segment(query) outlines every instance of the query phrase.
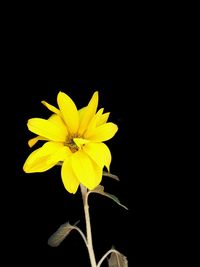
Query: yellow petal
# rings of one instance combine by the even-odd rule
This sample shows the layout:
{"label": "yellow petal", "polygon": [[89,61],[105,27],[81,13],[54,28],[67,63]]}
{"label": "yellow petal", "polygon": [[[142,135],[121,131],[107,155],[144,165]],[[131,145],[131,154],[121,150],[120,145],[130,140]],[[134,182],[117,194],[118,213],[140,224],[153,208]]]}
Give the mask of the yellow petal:
{"label": "yellow petal", "polygon": [[100,184],[102,177],[102,168],[97,165],[94,161],[89,158],[87,154],[80,150],[78,151],[72,155],[71,160],[72,158],[72,166],[73,170],[79,181],[81,183],[86,187],[91,190],[95,188],[96,186]]}
{"label": "yellow petal", "polygon": [[48,139],[49,140],[60,142],[64,142],[66,139],[66,134],[67,136],[66,129],[59,127],[54,123],[49,120],[47,120],[39,118],[28,119],[28,123],[27,125],[29,130],[34,133],[38,135],[42,136]]}
{"label": "yellow petal", "polygon": [[68,133],[67,128],[62,118],[56,114],[53,114],[53,116],[52,114],[48,120],[52,122],[64,132],[65,132],[66,137]]}
{"label": "yellow petal", "polygon": [[109,149],[106,144],[102,143],[88,143],[84,146],[83,147],[83,151],[89,155],[102,169],[105,165],[109,172],[109,169],[111,161],[111,154]]}
{"label": "yellow petal", "polygon": [[79,121],[80,123],[82,119],[86,110],[86,107],[84,107],[78,110],[79,116]]}
{"label": "yellow petal", "polygon": [[29,147],[33,147],[38,141],[43,140],[47,141],[48,139],[41,136],[37,136],[33,138],[28,141],[28,143]]}
{"label": "yellow petal", "polygon": [[[66,136],[67,136],[67,130],[66,126],[63,121],[61,117],[55,114],[53,114],[53,116],[52,114],[48,120],[54,123],[55,124],[65,132]],[[33,138],[28,141],[28,143],[29,147],[33,147],[37,142],[41,140],[44,141],[44,140],[46,141],[50,140],[42,136],[37,136]]]}
{"label": "yellow petal", "polygon": [[41,101],[41,103],[45,106],[51,111],[56,114],[60,116],[61,114],[60,110],[55,107],[54,106],[50,104],[45,101]]}
{"label": "yellow petal", "polygon": [[39,148],[31,153],[27,159],[24,164],[23,169],[26,173],[41,172],[43,172],[49,169],[54,166],[57,162],[55,162],[49,161],[49,157],[50,158],[52,154],[57,153],[55,152],[63,146],[63,145],[59,143],[51,142],[47,142],[40,148]]}
{"label": "yellow petal", "polygon": [[68,159],[63,162],[61,170],[61,175],[62,181],[66,190],[70,193],[71,193],[75,194],[77,190],[80,183],[75,174],[72,168],[70,159]]}
{"label": "yellow petal", "polygon": [[68,158],[72,153],[70,149],[69,148],[69,147],[63,145],[63,146],[59,148],[58,146],[58,148],[48,159],[48,163],[58,163],[59,161],[63,161],[67,159],[65,158]]}
{"label": "yellow petal", "polygon": [[83,145],[84,145],[89,142],[91,141],[81,138],[73,138],[73,140],[75,143],[79,148]]}
{"label": "yellow petal", "polygon": [[102,107],[92,118],[89,124],[88,125],[87,130],[86,128],[85,134],[87,134],[87,132],[93,131],[96,127],[97,124],[100,119],[100,118],[102,115],[104,109]]}
{"label": "yellow petal", "polygon": [[76,107],[75,103],[73,101],[69,96],[62,92],[59,92],[57,98],[58,105],[60,109],[62,116],[68,128],[68,131],[73,134],[77,132],[79,125],[79,114]]}
{"label": "yellow petal", "polygon": [[84,134],[84,138],[91,140],[95,142],[102,142],[106,141],[110,139],[114,136],[118,129],[117,125],[113,123],[109,122],[107,123],[106,123],[97,127],[94,131],[90,132],[86,132],[88,133],[85,135]]}
{"label": "yellow petal", "polygon": [[102,114],[97,122],[97,126],[99,126],[107,122],[108,118],[109,118],[110,112],[105,112],[107,113]]}
{"label": "yellow petal", "polygon": [[95,114],[97,109],[98,103],[98,92],[96,91],[93,95],[89,103],[84,112],[82,119],[81,119],[79,128],[78,132],[81,136],[87,128],[88,125],[90,121]]}

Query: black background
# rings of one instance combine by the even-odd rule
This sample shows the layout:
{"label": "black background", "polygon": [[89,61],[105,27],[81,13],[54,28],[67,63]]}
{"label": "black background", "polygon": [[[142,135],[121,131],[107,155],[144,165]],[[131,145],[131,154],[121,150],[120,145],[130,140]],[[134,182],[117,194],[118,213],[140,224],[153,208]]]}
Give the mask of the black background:
{"label": "black background", "polygon": [[[96,253],[97,261],[108,250],[113,246],[128,257],[129,266],[142,266],[146,262],[159,262],[162,251],[160,245],[165,238],[166,232],[163,228],[163,222],[167,220],[167,213],[163,214],[162,196],[165,190],[163,184],[160,179],[162,159],[161,153],[162,145],[161,137],[163,130],[161,121],[164,115],[158,112],[159,106],[166,104],[163,95],[156,90],[147,87],[147,83],[154,84],[152,77],[143,75],[139,70],[134,79],[130,77],[119,77],[102,79],[96,78],[90,79],[84,78],[53,78],[47,75],[29,75],[15,78],[14,82],[16,86],[15,95],[10,95],[13,109],[12,124],[14,119],[14,129],[12,135],[12,157],[14,154],[14,175],[11,164],[7,169],[8,178],[7,182],[8,190],[4,199],[5,207],[5,228],[6,242],[5,249],[10,251],[16,261],[27,266],[33,263],[60,267],[63,263],[67,266],[89,266],[89,260],[85,246],[79,234],[75,231],[70,234],[58,248],[52,248],[48,246],[47,241],[51,234],[62,224],[68,221],[72,224],[79,220],[79,227],[85,232],[84,217],[80,192],[74,195],[69,194],[63,187],[60,175],[60,166],[55,167],[45,173],[27,174],[23,172],[22,167],[27,157],[33,150],[28,147],[27,142],[32,136],[26,125],[28,118],[39,117],[48,118],[50,112],[41,103],[42,99],[56,106],[56,98],[59,91],[67,93],[74,101],[79,109],[87,104],[95,90],[99,90],[99,108],[104,107],[104,112],[111,111],[109,120],[116,123],[119,129],[114,138],[106,142],[112,153],[111,172],[119,176],[120,182],[104,177],[102,183],[107,191],[117,196],[123,204],[129,207],[128,211],[117,205],[111,200],[98,195],[92,195],[89,201],[90,207],[94,248]],[[106,262],[101,266],[106,266]]]}
{"label": "black background", "polygon": [[[185,138],[183,134],[187,129],[186,118],[190,121],[189,111],[195,95],[188,99],[191,87],[186,79],[192,80],[186,72],[188,68],[185,43],[187,38],[186,29],[192,30],[179,16],[186,13],[169,5],[162,8],[142,3],[141,9],[124,7],[123,14],[112,8],[107,14],[109,18],[105,25],[105,8],[98,18],[96,11],[94,18],[88,17],[88,25],[82,24],[88,16],[81,10],[84,19],[78,20],[76,28],[75,22],[79,16],[77,12],[68,22],[65,8],[63,16],[58,12],[59,17],[57,26],[54,12],[42,11],[36,6],[37,12],[33,12],[33,16],[22,8],[19,13],[15,7],[3,22],[3,31],[7,32],[2,38],[2,63],[0,84],[1,88],[1,121],[0,125],[1,145],[1,260],[5,259],[6,265],[12,264],[24,266],[38,265],[63,266],[89,266],[88,256],[82,240],[76,232],[72,232],[59,248],[50,248],[47,244],[48,237],[63,223],[67,221],[73,223],[80,219],[80,227],[84,229],[83,213],[80,194],[70,195],[62,186],[59,166],[41,174],[25,174],[22,169],[25,160],[32,150],[28,147],[27,142],[31,135],[26,126],[28,118],[40,116],[44,118],[49,116],[49,111],[40,103],[42,99],[56,106],[56,94],[61,90],[69,94],[79,107],[86,105],[95,90],[99,90],[100,106],[111,113],[110,120],[118,124],[119,130],[114,138],[107,142],[112,153],[111,171],[119,176],[120,182],[112,181],[104,176],[103,183],[107,191],[117,195],[123,204],[129,207],[129,212],[109,200],[97,195],[91,197],[90,206],[94,243],[97,259],[113,245],[129,258],[129,267],[151,265],[162,266],[169,261],[170,257],[177,254],[178,239],[183,240],[185,236],[176,234],[181,229],[182,221],[178,224],[176,220],[180,207],[188,207],[182,218],[188,217],[189,206],[182,203],[182,197],[178,197],[179,191],[187,195],[187,190],[181,190],[184,174],[180,176],[180,171],[185,172],[186,164],[180,164],[180,153],[185,158]],[[41,14],[43,24],[39,21],[38,9]],[[45,14],[51,17],[46,19]]]}

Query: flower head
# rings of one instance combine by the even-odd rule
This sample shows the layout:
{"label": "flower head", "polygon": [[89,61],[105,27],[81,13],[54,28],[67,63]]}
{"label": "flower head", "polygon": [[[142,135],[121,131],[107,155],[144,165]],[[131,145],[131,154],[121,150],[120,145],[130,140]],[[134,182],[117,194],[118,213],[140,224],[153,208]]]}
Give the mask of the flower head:
{"label": "flower head", "polygon": [[45,141],[42,147],[39,148],[32,152],[24,163],[23,169],[26,173],[43,172],[48,170],[54,166],[60,163],[61,167],[61,175],[63,183],[67,191],[71,193],[76,193],[80,183],[91,190],[101,183],[103,169],[105,166],[109,172],[110,162],[111,164],[111,154],[107,145],[102,142],[109,140],[114,136],[118,129],[117,125],[107,121],[109,116],[109,112],[103,113],[103,107],[97,111],[98,101],[98,92],[96,91],[93,95],[87,106],[78,110],[72,99],[66,94],[60,91],[57,96],[58,109],[45,101],[41,102],[53,113],[49,119],[35,118],[29,119],[27,125],[30,131],[37,135],[37,136],[28,141],[29,146],[31,147],[39,141]]}

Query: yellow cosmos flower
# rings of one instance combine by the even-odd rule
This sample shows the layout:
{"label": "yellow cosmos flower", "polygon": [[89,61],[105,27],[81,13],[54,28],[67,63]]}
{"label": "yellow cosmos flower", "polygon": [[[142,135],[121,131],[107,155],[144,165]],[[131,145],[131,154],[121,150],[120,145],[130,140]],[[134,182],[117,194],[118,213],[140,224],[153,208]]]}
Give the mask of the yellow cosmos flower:
{"label": "yellow cosmos flower", "polygon": [[27,125],[30,131],[37,135],[37,136],[28,141],[29,146],[31,147],[41,140],[46,142],[39,148],[32,152],[24,163],[23,170],[27,173],[43,172],[48,170],[59,163],[61,163],[61,175],[63,183],[67,191],[71,193],[76,193],[80,183],[91,190],[101,183],[102,178],[102,174],[104,166],[109,170],[111,159],[111,154],[107,145],[102,142],[109,140],[114,136],[118,129],[117,125],[108,121],[109,113],[103,113],[103,107],[97,111],[98,101],[98,92],[96,91],[93,95],[87,106],[79,110],[77,108],[72,99],[66,94],[60,91],[57,96],[57,100],[58,108],[55,107],[49,104],[45,101],[41,101],[53,114],[49,119],[35,118],[29,119]]}

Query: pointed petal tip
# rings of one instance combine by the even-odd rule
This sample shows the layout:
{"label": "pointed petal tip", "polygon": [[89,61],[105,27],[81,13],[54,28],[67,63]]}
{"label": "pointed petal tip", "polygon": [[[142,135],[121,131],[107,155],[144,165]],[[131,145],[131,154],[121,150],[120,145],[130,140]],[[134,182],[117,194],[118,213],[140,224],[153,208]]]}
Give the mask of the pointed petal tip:
{"label": "pointed petal tip", "polygon": [[97,91],[95,91],[93,95],[94,96],[98,99],[99,97],[99,92]]}
{"label": "pointed petal tip", "polygon": [[66,95],[63,91],[59,91],[58,93],[58,97],[60,95]]}
{"label": "pointed petal tip", "polygon": [[110,165],[107,165],[105,166],[109,174],[110,172]]}
{"label": "pointed petal tip", "polygon": [[96,90],[93,94],[91,99],[96,98],[98,101],[99,96],[99,92]]}

